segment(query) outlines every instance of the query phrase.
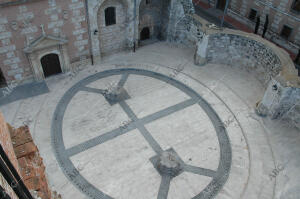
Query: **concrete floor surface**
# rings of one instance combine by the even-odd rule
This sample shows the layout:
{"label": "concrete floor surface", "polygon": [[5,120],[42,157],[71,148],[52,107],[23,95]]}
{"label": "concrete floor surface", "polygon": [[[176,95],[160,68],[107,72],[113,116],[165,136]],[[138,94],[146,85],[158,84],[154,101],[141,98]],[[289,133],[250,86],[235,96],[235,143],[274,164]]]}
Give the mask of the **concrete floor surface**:
{"label": "concrete floor surface", "polygon": [[[193,65],[194,49],[163,42],[158,42],[138,49],[136,53],[122,53],[107,57],[99,64],[86,67],[80,71],[54,76],[46,80],[50,92],[39,96],[13,102],[0,108],[8,122],[15,127],[25,124],[29,126],[34,140],[38,146],[44,161],[50,185],[65,198],[91,198],[84,193],[95,194],[96,198],[141,199],[165,198],[174,199],[208,198],[233,199],[297,199],[300,195],[300,132],[285,121],[272,121],[267,118],[259,118],[254,112],[255,104],[263,97],[264,89],[254,75],[242,68],[211,64],[200,67]],[[173,149],[185,164],[193,168],[173,178],[169,183],[165,183],[163,178],[154,167],[150,159],[160,152]],[[123,79],[123,87],[130,98],[113,105],[109,103],[101,91],[117,85]],[[209,115],[210,107],[221,120],[228,133],[221,139],[213,116]],[[63,118],[61,122],[61,139],[57,142],[53,140],[56,122],[53,118],[55,114]],[[230,158],[230,170],[220,168],[222,154],[227,154]],[[131,73],[125,77],[127,68],[148,71],[159,76],[147,76],[148,73]],[[75,84],[80,85],[64,106],[58,106],[65,103],[62,98],[67,95]],[[101,77],[96,75],[111,69],[126,71]],[[226,184],[210,183],[219,175],[225,175]],[[207,102],[207,106],[201,106],[194,92]],[[96,78],[88,78],[92,81],[83,80],[92,75]],[[229,141],[229,147],[225,148],[227,137]],[[164,81],[165,77],[175,80]],[[65,110],[55,110],[65,106]],[[214,190],[219,193],[211,194]],[[97,195],[101,192],[103,196]]]}

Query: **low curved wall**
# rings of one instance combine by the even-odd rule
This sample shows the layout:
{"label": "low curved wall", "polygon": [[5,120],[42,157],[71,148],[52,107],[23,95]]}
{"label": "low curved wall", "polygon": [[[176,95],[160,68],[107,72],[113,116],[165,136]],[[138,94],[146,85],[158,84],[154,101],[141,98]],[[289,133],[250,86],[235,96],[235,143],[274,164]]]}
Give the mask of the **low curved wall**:
{"label": "low curved wall", "polygon": [[228,29],[222,30],[216,28],[212,29],[207,28],[203,31],[207,34],[197,45],[197,50],[195,54],[195,64],[202,65],[205,63],[211,63],[227,65],[244,68],[257,74],[257,78],[261,81],[266,88],[266,91],[262,99],[257,105],[257,109],[256,110],[259,115],[268,116],[273,119],[288,119],[293,122],[296,127],[300,128],[300,77],[297,76],[297,71],[292,60],[287,52],[270,42],[257,35],[235,30]]}
{"label": "low curved wall", "polygon": [[250,71],[255,71],[258,75],[258,79],[264,84],[268,83],[272,79],[270,78],[278,75],[282,69],[282,65],[280,60],[278,56],[273,52],[271,48],[257,41],[250,38],[239,35],[230,34],[224,33],[209,34],[209,38],[206,57],[208,62],[211,63],[223,64],[233,66],[245,68]]}

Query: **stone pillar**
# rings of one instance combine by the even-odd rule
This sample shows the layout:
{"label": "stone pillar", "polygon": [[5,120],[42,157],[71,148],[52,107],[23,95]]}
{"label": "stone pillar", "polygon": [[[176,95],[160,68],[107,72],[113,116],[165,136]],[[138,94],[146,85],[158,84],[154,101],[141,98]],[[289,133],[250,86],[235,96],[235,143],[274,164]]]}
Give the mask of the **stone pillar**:
{"label": "stone pillar", "polygon": [[209,39],[209,35],[205,35],[202,40],[198,42],[196,51],[194,57],[194,61],[195,65],[201,66],[207,63],[207,59],[206,56],[208,44]]}

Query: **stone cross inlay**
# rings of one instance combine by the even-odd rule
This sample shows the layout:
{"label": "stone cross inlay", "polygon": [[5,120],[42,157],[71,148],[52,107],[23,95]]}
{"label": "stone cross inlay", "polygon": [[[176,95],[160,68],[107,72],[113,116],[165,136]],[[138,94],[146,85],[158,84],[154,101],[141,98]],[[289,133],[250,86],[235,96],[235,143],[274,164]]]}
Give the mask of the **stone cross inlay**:
{"label": "stone cross inlay", "polygon": [[[157,195],[157,199],[167,199],[169,190],[170,183],[174,177],[178,176],[183,172],[188,172],[193,174],[206,176],[212,179],[208,186],[192,199],[207,199],[214,198],[224,185],[228,178],[230,170],[232,158],[232,153],[229,139],[223,123],[211,106],[197,93],[193,90],[180,82],[162,74],[150,71],[138,69],[124,68],[126,69],[118,69],[110,70],[98,73],[80,81],[67,91],[58,104],[56,108],[52,122],[52,131],[53,133],[52,140],[56,156],[60,166],[69,180],[88,196],[91,198],[108,199],[113,199],[95,187],[85,179],[71,162],[70,157],[94,147],[98,145],[119,137],[135,129],[138,130],[156,154],[156,155],[149,160],[161,176],[161,181]],[[210,119],[216,132],[220,146],[220,156],[219,165],[217,170],[213,170],[190,165],[183,162],[174,149],[163,150],[159,143],[154,138],[151,134],[145,127],[146,124],[165,117],[171,114],[193,105],[199,105],[206,113]],[[121,127],[100,135],[70,148],[66,149],[63,140],[62,133],[63,118],[68,105],[77,92],[82,91],[97,93],[104,96],[108,102],[113,99],[107,95],[107,91],[89,87],[87,85],[102,78],[115,75],[121,75],[122,76],[117,86],[120,92],[116,92],[113,101],[110,105],[118,104],[128,116],[131,121],[125,128]],[[139,119],[134,112],[125,101],[131,96],[122,97],[118,96],[127,93],[123,86],[127,80],[129,75],[139,75],[153,78],[171,85],[182,91],[190,97],[189,99]]]}

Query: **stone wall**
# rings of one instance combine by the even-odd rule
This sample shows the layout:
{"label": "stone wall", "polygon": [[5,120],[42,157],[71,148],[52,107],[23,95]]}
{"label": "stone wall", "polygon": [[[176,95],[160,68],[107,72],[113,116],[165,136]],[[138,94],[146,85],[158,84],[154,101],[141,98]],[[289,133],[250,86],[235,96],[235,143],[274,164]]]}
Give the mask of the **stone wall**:
{"label": "stone wall", "polygon": [[168,1],[165,2],[160,0],[153,0],[149,3],[151,4],[146,4],[146,0],[142,0],[139,7],[139,38],[140,40],[140,35],[143,28],[148,27],[150,30],[150,38],[161,38],[162,32],[163,20],[164,13],[168,11],[163,9],[163,4],[166,4]]}
{"label": "stone wall", "polygon": [[194,6],[192,0],[172,0],[171,2],[169,16],[169,20],[167,32],[167,40],[171,42],[173,42],[185,44],[189,46],[196,46],[197,42],[201,40],[203,35],[201,29],[202,24],[197,20],[195,18],[195,13]]}
{"label": "stone wall", "polygon": [[294,125],[300,129],[300,88],[290,87],[284,85],[278,81],[274,77],[269,83],[268,87],[262,100],[257,107],[257,113],[263,116],[268,116],[272,119],[287,119],[291,121]]}
{"label": "stone wall", "polygon": [[[121,0],[108,0],[110,1],[105,1],[101,6],[99,10],[98,9],[97,17],[99,32],[99,36],[100,48],[102,55],[104,55],[114,53],[125,49],[126,45],[126,26],[128,21],[127,14],[127,4]],[[109,7],[113,7],[115,8],[116,18],[116,24],[108,26],[106,26],[105,21],[105,9]]]}
{"label": "stone wall", "polygon": [[[117,38],[121,38],[118,43],[116,48],[118,49],[131,48],[133,45],[135,28],[134,23],[134,6],[133,1],[129,0],[90,0],[87,2],[88,4],[89,26],[90,32],[92,53],[97,61],[104,52],[105,55],[105,49],[102,53],[103,47],[101,43],[105,40],[105,35],[111,35],[111,39]],[[111,27],[106,27],[103,25],[104,21],[103,13],[103,9],[110,6],[115,7],[117,2],[119,7],[116,11],[117,18],[116,25],[112,25]],[[113,47],[109,43],[105,46],[108,46],[107,51],[109,51],[109,47],[110,45],[113,52]],[[135,22],[138,23],[138,17]],[[104,41],[107,42],[115,42],[113,41]]]}
{"label": "stone wall", "polygon": [[68,38],[67,51],[71,63],[77,62],[88,58],[89,52],[86,16],[84,0],[66,0],[62,1],[54,0],[44,0],[40,1],[24,1],[16,5],[4,6],[6,5],[0,2],[0,65],[7,82],[20,82],[34,77],[32,69],[26,54],[24,53],[23,49],[36,39],[42,35],[42,29],[39,25],[43,25],[45,33],[48,35],[52,35],[64,38]]}
{"label": "stone wall", "polygon": [[211,63],[221,64],[244,68],[250,71],[255,71],[258,75],[259,80],[265,85],[270,81],[271,77],[278,75],[282,68],[280,59],[270,48],[261,43],[250,38],[238,35],[219,33],[209,35],[209,40],[207,48],[207,52],[206,57],[208,62]]}
{"label": "stone wall", "polygon": [[280,120],[285,119],[291,121],[294,126],[300,128],[300,79],[297,75],[297,72],[294,65],[287,52],[280,48],[256,35],[228,29],[222,30],[215,30],[205,30],[210,33],[204,36],[202,40],[198,42],[194,60],[196,65],[203,65],[207,63],[212,63],[224,65],[228,65],[234,67],[240,67],[250,72],[254,72],[257,78],[267,89],[261,101],[257,103],[256,112],[262,116],[268,116],[272,119]]}
{"label": "stone wall", "polygon": [[161,34],[159,39],[163,40],[167,40],[167,34],[169,21],[170,11],[171,0],[165,0],[163,1],[162,2],[161,22],[161,28],[160,32]]}

